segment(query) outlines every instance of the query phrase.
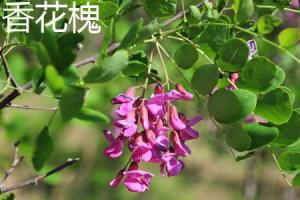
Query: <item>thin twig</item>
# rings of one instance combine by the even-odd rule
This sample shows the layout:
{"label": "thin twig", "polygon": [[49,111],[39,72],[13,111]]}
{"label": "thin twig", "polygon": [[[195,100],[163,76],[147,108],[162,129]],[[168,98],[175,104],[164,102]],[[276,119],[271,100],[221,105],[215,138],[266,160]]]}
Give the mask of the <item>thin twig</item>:
{"label": "thin twig", "polygon": [[0,188],[2,188],[4,186],[5,182],[8,178],[14,171],[19,164],[23,161],[24,157],[24,156],[19,157],[19,147],[20,141],[17,141],[14,146],[15,148],[14,154],[14,158],[11,166],[6,172],[5,170],[4,176],[0,184]]}
{"label": "thin twig", "polygon": [[282,176],[286,181],[289,186],[293,186],[289,179],[288,178],[284,171],[281,167],[275,153],[272,149],[270,145],[267,146],[267,147],[269,151],[270,151],[273,158],[276,164],[276,165],[278,168]]}
{"label": "thin twig", "polygon": [[61,171],[66,168],[71,166],[80,160],[79,158],[74,158],[76,159],[68,159],[66,162],[59,166],[55,168],[40,176],[35,177],[26,181],[16,184],[12,186],[4,187],[0,188],[0,194],[6,193],[12,191],[30,186],[35,186],[42,182],[43,182],[43,180],[49,176],[50,176]]}
{"label": "thin twig", "polygon": [[185,8],[184,0],[181,0],[182,8],[183,15],[183,19],[184,23],[188,21],[187,20]]}
{"label": "thin twig", "polygon": [[[256,5],[257,8],[264,9],[273,9],[278,11],[279,10],[276,6],[268,5]],[[300,14],[300,10],[295,9],[286,7],[282,9],[283,11],[288,12],[299,14]],[[234,10],[234,8],[232,7],[226,7],[228,8],[223,8],[222,12],[225,11]]]}
{"label": "thin twig", "polygon": [[[73,65],[78,68],[85,65],[90,64],[94,64],[96,63],[98,58],[99,58],[99,54],[100,53],[96,54],[88,58],[78,62]],[[109,54],[115,51],[120,45],[119,43],[114,43],[107,49],[107,53]]]}
{"label": "thin twig", "polygon": [[60,108],[56,107],[50,108],[34,107],[29,105],[21,105],[15,104],[11,104],[6,106],[9,108],[19,109],[28,110],[40,111],[51,112],[55,112]]}
{"label": "thin twig", "polygon": [[7,79],[10,80],[12,86],[18,88],[18,85],[16,81],[12,75],[12,74],[9,67],[8,63],[4,55],[3,49],[0,46],[0,55],[2,62],[3,67],[6,75]]}
{"label": "thin twig", "polygon": [[[22,91],[28,90],[32,88],[33,86],[33,82],[29,82],[23,86],[20,90],[16,89],[15,89],[0,101],[0,110],[6,107],[11,104],[12,101],[22,94]],[[88,60],[94,59],[98,59],[93,56],[89,58],[75,64],[75,67],[79,68],[85,65],[86,64],[90,63],[91,61],[88,62]],[[107,49],[107,53],[109,54],[116,50],[117,49],[119,45],[117,44],[113,44]]]}

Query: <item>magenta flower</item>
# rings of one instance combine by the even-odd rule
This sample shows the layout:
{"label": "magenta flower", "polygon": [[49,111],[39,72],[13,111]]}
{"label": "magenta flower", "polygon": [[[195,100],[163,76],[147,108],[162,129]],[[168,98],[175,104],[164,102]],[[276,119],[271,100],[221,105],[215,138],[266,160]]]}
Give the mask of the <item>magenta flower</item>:
{"label": "magenta flower", "polygon": [[178,113],[177,109],[174,104],[177,101],[188,101],[192,99],[193,95],[187,91],[181,84],[175,84],[176,89],[165,92],[163,87],[160,84],[155,87],[154,92],[149,99],[142,97],[135,96],[135,88],[129,88],[125,94],[121,94],[112,100],[113,104],[118,106],[113,112],[113,123],[116,133],[114,138],[110,131],[103,131],[110,144],[104,151],[105,155],[110,158],[116,158],[122,155],[126,141],[131,155],[129,162],[127,163],[131,163],[128,168],[128,164],[118,172],[117,176],[110,182],[110,187],[116,187],[124,178],[124,184],[130,192],[144,192],[148,190],[153,174],[138,169],[138,164],[142,162],[155,163],[160,164],[161,170],[161,174],[165,173],[169,176],[176,176],[184,169],[184,162],[178,159],[180,156],[185,157],[192,153],[185,142],[199,137],[199,133],[192,127],[203,119],[200,115],[188,120],[183,113]]}
{"label": "magenta flower", "polygon": [[110,158],[116,158],[122,155],[123,151],[124,144],[124,140],[122,136],[120,136],[116,139],[112,136],[111,132],[107,130],[104,130],[104,134],[106,138],[106,139],[112,144],[103,151],[106,156]]}
{"label": "magenta flower", "polygon": [[185,123],[186,127],[185,129],[180,130],[180,135],[183,141],[197,139],[199,137],[199,133],[195,130],[191,128],[193,126],[203,119],[201,116],[197,116],[189,120],[187,120],[184,114],[180,113],[179,116],[180,119]]}
{"label": "magenta flower", "polygon": [[191,154],[191,152],[187,145],[185,145],[184,140],[181,139],[178,133],[173,131],[172,134],[172,139],[175,152],[177,155],[185,157],[190,154]]}
{"label": "magenta flower", "polygon": [[232,83],[228,88],[229,90],[233,90],[237,88],[235,86],[240,75],[238,74],[240,73],[233,73],[229,76],[231,77],[229,78],[231,83]]}
{"label": "magenta flower", "polygon": [[168,176],[176,176],[182,171],[184,167],[184,163],[176,158],[176,154],[174,153],[166,153],[162,156],[162,160],[164,161],[161,165],[161,174],[164,175],[164,171],[166,170]]}
{"label": "magenta flower", "polygon": [[124,173],[125,175],[124,185],[126,186],[129,191],[134,192],[144,192],[148,190],[149,188],[151,179],[153,176],[151,173],[140,170],[132,170]]}

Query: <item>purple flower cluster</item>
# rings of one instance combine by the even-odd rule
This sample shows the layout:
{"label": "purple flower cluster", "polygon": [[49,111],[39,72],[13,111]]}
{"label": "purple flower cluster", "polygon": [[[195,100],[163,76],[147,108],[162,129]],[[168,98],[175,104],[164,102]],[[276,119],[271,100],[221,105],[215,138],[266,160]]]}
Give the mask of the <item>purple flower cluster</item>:
{"label": "purple flower cluster", "polygon": [[149,189],[150,181],[153,176],[151,173],[140,170],[138,165],[142,162],[158,163],[160,166],[160,175],[174,176],[178,175],[184,168],[184,162],[178,159],[180,156],[185,157],[191,153],[190,149],[185,143],[189,140],[195,139],[199,137],[199,133],[195,130],[191,128],[203,118],[201,116],[197,116],[191,119],[187,119],[183,113],[179,113],[173,102],[182,100],[187,101],[192,100],[193,95],[185,90],[180,84],[176,84],[176,89],[164,93],[164,89],[160,84],[155,87],[154,92],[148,100],[143,97],[135,97],[135,88],[129,88],[125,94],[120,94],[112,100],[112,104],[119,105],[113,114],[113,124],[115,128],[115,133],[114,135],[109,131],[105,129],[104,134],[110,144],[104,151],[105,155],[110,158],[117,158],[121,156],[126,143],[131,154],[130,160],[124,168],[120,170],[115,179],[111,181],[110,185],[115,188],[124,178],[124,184],[130,192],[144,192]]}

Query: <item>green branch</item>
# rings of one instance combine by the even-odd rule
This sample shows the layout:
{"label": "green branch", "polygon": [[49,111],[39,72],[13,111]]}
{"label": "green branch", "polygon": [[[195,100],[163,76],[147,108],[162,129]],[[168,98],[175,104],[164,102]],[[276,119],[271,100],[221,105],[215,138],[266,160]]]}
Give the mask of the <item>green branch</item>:
{"label": "green branch", "polygon": [[[257,8],[266,9],[277,9],[277,7],[276,6],[268,5],[256,5]],[[295,13],[300,14],[300,10],[293,9],[291,8],[286,8],[288,7],[282,9],[287,12],[291,12]]]}

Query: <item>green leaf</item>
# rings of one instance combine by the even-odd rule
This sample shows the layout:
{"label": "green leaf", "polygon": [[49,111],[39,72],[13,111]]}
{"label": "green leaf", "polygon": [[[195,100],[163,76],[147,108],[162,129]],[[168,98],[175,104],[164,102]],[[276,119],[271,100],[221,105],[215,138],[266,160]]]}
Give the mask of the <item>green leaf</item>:
{"label": "green leaf", "polygon": [[283,88],[279,88],[277,89],[262,95],[258,100],[257,106],[254,112],[258,115],[271,122],[277,125],[283,124],[287,122],[288,122],[292,115],[293,111],[293,110],[289,94]]}
{"label": "green leaf", "polygon": [[33,152],[32,162],[35,169],[36,170],[38,171],[42,169],[44,165],[50,158],[52,154],[53,150],[53,142],[51,137],[49,134],[48,127],[44,127],[43,129],[38,136],[36,140],[34,154]]}
{"label": "green leaf", "polygon": [[133,52],[130,56],[130,61],[139,61],[147,65],[148,65],[148,60],[147,55],[144,51],[140,50],[139,50],[135,52]]}
{"label": "green leaf", "polygon": [[137,41],[142,41],[148,38],[153,34],[156,32],[158,32],[162,26],[160,23],[158,23],[157,19],[156,19],[152,21],[146,25],[142,27],[139,33],[139,35]]}
{"label": "green leaf", "polygon": [[300,154],[299,152],[289,151],[289,150],[280,154],[278,160],[279,163],[281,168],[286,171],[291,172],[296,171],[300,169]]}
{"label": "green leaf", "polygon": [[120,15],[124,16],[128,14],[141,7],[143,5],[139,4],[135,4],[135,2],[131,2],[129,3],[124,6],[122,6],[122,7],[119,14]]}
{"label": "green leaf", "polygon": [[148,69],[146,64],[142,62],[134,60],[135,61],[129,61],[128,65],[122,72],[124,75],[129,76],[140,74],[147,71],[147,69]]}
{"label": "green leaf", "polygon": [[77,48],[79,43],[83,42],[84,38],[82,34],[78,33],[69,32],[64,34],[63,34],[58,37],[57,41],[60,49],[69,48],[75,49]]}
{"label": "green leaf", "polygon": [[54,66],[50,65],[49,64],[46,68],[46,72],[45,72],[47,84],[52,92],[55,94],[59,94],[63,91],[64,85],[64,81],[63,79],[58,73]]}
{"label": "green leaf", "polygon": [[234,4],[233,6],[235,13],[235,18],[239,23],[244,22],[248,20],[253,15],[254,9],[254,5],[253,0],[234,0]]}
{"label": "green leaf", "polygon": [[194,24],[198,24],[202,18],[203,14],[196,6],[192,5],[191,7],[190,5],[190,11],[188,15],[188,23],[194,25]]}
{"label": "green leaf", "polygon": [[183,69],[187,69],[192,67],[196,62],[198,60],[199,56],[197,49],[191,44],[183,44],[177,49],[174,55],[174,57],[175,61],[178,66],[179,67]]}
{"label": "green leaf", "polygon": [[[227,41],[230,35],[230,31],[229,27],[222,25],[210,25],[206,26],[202,33],[198,36],[197,41],[197,42],[200,46],[202,50],[205,50],[205,52],[207,52],[206,50],[202,48],[203,46],[205,47],[206,46],[214,52],[217,52],[220,47]],[[218,23],[227,23],[223,20],[210,20],[210,21]]]}
{"label": "green leaf", "polygon": [[236,72],[240,71],[244,64],[247,62],[249,54],[249,49],[247,44],[244,40],[240,39],[232,39],[221,46],[221,47],[217,53],[216,63],[222,70],[230,72]]}
{"label": "green leaf", "polygon": [[286,7],[291,5],[292,1],[293,0],[272,0],[272,1],[276,6],[278,8],[282,10]]}
{"label": "green leaf", "polygon": [[233,148],[237,151],[241,151],[239,152],[245,151],[249,149],[251,145],[251,138],[245,131],[242,125],[243,124],[237,123],[230,125],[225,129],[226,140],[227,144]]}
{"label": "green leaf", "polygon": [[[42,34],[41,42],[42,42],[49,55],[51,59],[52,63],[55,63],[57,60],[60,54],[60,50],[57,41],[53,32],[46,28],[45,31],[46,32]],[[58,67],[57,65],[56,67]]]}
{"label": "green leaf", "polygon": [[216,5],[218,12],[219,12],[226,6],[227,0],[217,0]]}
{"label": "green leaf", "polygon": [[93,83],[106,82],[112,79],[128,65],[128,52],[124,50],[119,50],[112,56],[104,59],[99,65],[91,69],[84,78],[85,83]]}
{"label": "green leaf", "polygon": [[60,111],[62,118],[64,121],[68,121],[80,112],[82,106],[83,106],[85,94],[86,92],[85,88],[84,88],[77,86],[72,86],[70,87],[65,89],[62,94],[62,97],[59,103]]}
{"label": "green leaf", "polygon": [[217,91],[209,98],[207,106],[209,113],[219,121],[221,121],[224,123],[235,121],[236,116],[239,114],[240,108],[240,104],[238,100],[238,99],[233,92],[222,88]]}
{"label": "green leaf", "polygon": [[143,25],[143,18],[141,18],[135,22],[122,41],[119,48],[122,49],[124,48],[125,49],[133,45],[136,41],[139,35],[139,33]]}
{"label": "green leaf", "polygon": [[272,32],[275,26],[279,26],[282,22],[281,18],[277,17],[278,16],[268,15],[264,15],[260,17],[258,21],[257,26],[259,33],[264,34],[268,34]]}
{"label": "green leaf", "polygon": [[69,86],[70,85],[80,85],[81,80],[80,76],[78,72],[78,69],[74,66],[72,65],[66,69],[61,75],[63,77],[64,83],[64,84]]}
{"label": "green leaf", "polygon": [[271,85],[266,91],[267,92],[271,91],[281,86],[283,83],[285,79],[285,72],[280,67],[276,66],[276,74],[274,79],[272,80]]}
{"label": "green leaf", "polygon": [[217,66],[213,64],[209,65],[206,65],[202,66],[196,70],[191,81],[192,86],[196,89],[196,91],[203,95],[207,95],[211,93],[216,86],[219,78],[219,71]]}
{"label": "green leaf", "polygon": [[236,157],[236,161],[241,161],[249,158],[255,155],[255,151],[250,151],[252,152],[247,153],[244,155],[238,156]]}
{"label": "green leaf", "polygon": [[66,48],[61,50],[61,54],[58,57],[55,63],[56,68],[60,74],[64,72],[65,70],[71,66],[71,65],[75,60],[77,55],[76,54],[73,49],[69,48]]}
{"label": "green leaf", "polygon": [[102,19],[106,20],[113,17],[115,15],[116,15],[119,9],[119,6],[117,4],[110,1],[101,1],[99,4],[99,13],[100,19]]}
{"label": "green leaf", "polygon": [[89,121],[97,123],[101,123],[108,124],[110,123],[110,119],[104,114],[98,111],[91,109],[87,108],[83,108],[75,117],[82,120]]}
{"label": "green leaf", "polygon": [[279,146],[287,146],[296,142],[300,137],[300,110],[295,110],[292,116],[288,122],[279,126],[278,125],[279,134],[275,141],[274,140],[274,145]]}
{"label": "green leaf", "polygon": [[295,95],[293,91],[287,87],[283,86],[279,87],[282,89],[287,93],[288,93],[292,106],[293,105],[295,101],[296,96]]}
{"label": "green leaf", "polygon": [[177,1],[175,0],[143,0],[144,7],[146,11],[151,17],[156,18],[168,17],[175,14],[176,12],[176,5]]}
{"label": "green leaf", "polygon": [[111,43],[112,38],[113,34],[114,21],[115,20],[111,19],[108,24],[107,26],[103,26],[102,31],[104,35],[103,38],[101,46],[100,55],[99,59],[97,60],[103,60],[107,55],[107,50]]}
{"label": "green leaf", "polygon": [[293,186],[300,186],[300,173],[297,173],[299,174],[295,174],[297,175],[293,178],[292,183]]}
{"label": "green leaf", "polygon": [[204,1],[204,5],[206,10],[206,14],[208,18],[212,18],[215,19],[219,18],[219,13],[215,8],[213,3],[209,1]]}
{"label": "green leaf", "polygon": [[276,65],[266,57],[256,57],[246,63],[244,67],[242,68],[240,78],[238,82],[238,87],[247,89],[257,93],[265,91],[270,87],[271,87],[274,82],[275,78],[276,80],[277,69]]}
{"label": "green leaf", "polygon": [[236,117],[236,120],[239,120],[245,118],[254,111],[255,107],[256,107],[257,99],[256,95],[249,91],[241,89],[236,89],[238,90],[233,90],[233,92],[237,98],[240,104],[240,108],[239,112]]}
{"label": "green leaf", "polygon": [[287,28],[280,32],[279,36],[278,37],[279,42],[282,47],[287,47],[292,46],[296,44],[297,44],[300,39],[300,29],[298,28]]}
{"label": "green leaf", "polygon": [[52,62],[47,50],[42,43],[38,42],[32,42],[31,45],[31,47],[38,60],[43,67],[47,67],[45,66],[52,64]]}
{"label": "green leaf", "polygon": [[14,200],[15,198],[15,197],[14,193],[8,193],[10,194],[6,194],[0,195],[1,200]]}
{"label": "green leaf", "polygon": [[226,124],[229,123],[235,122],[247,117],[248,115],[252,113],[255,108],[256,104],[256,95],[246,90],[239,89],[237,90],[232,91],[226,90],[224,87],[216,92],[211,97],[208,102],[208,110],[213,117],[215,117],[218,122]]}
{"label": "green leaf", "polygon": [[251,146],[249,150],[250,150],[261,147],[273,141],[278,135],[278,129],[275,127],[269,127],[261,125],[257,123],[258,124],[250,124],[245,126],[245,130],[247,133],[251,138]]}

